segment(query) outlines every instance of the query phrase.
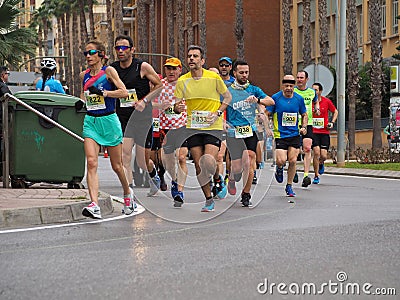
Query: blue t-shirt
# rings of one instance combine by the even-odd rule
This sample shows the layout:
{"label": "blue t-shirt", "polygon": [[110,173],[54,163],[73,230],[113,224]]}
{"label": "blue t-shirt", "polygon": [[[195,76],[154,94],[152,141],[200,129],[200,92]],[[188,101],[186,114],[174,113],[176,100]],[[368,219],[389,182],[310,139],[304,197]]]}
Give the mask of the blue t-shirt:
{"label": "blue t-shirt", "polygon": [[[227,107],[226,120],[229,125],[233,127],[240,126],[251,125],[253,131],[256,131],[257,129],[255,122],[256,115],[257,103],[250,103],[245,101],[249,96],[253,95],[258,98],[262,99],[268,96],[258,87],[250,84],[246,89],[236,89],[231,86],[228,87],[228,89],[232,95],[232,100],[229,106]],[[228,136],[234,136],[235,128],[228,128]]]}
{"label": "blue t-shirt", "polygon": [[274,138],[287,138],[292,137],[299,136],[299,126],[298,128],[299,115],[303,114],[307,112],[306,107],[304,102],[304,98],[295,92],[294,93],[292,98],[286,98],[281,90],[272,96],[272,98],[275,102],[275,105],[266,107],[268,111],[273,115],[274,133]]}
{"label": "blue t-shirt", "polygon": [[[44,91],[65,94],[65,92],[60,81],[53,78],[55,77],[51,76],[50,78],[46,80],[45,84]],[[42,88],[43,78],[40,78],[36,84],[36,90],[42,90]]]}
{"label": "blue t-shirt", "polygon": [[226,80],[223,80],[227,87],[229,87],[235,80],[235,78],[234,77],[230,75],[230,78]]}

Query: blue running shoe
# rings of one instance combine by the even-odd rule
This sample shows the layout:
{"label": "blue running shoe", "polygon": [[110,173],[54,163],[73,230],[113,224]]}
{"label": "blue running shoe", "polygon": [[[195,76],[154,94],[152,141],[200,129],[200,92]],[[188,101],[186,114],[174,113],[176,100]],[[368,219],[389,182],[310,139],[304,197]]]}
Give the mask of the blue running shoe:
{"label": "blue running shoe", "polygon": [[[205,205],[201,210],[201,212],[210,212],[214,211],[214,208],[215,202],[212,200],[208,201],[207,200]],[[208,202],[210,203],[207,203]]]}
{"label": "blue running shoe", "polygon": [[324,174],[324,163],[320,164],[319,165],[319,171],[317,172],[321,175]]}
{"label": "blue running shoe", "polygon": [[177,196],[178,190],[178,186],[177,182],[172,180],[171,183],[171,194],[172,198],[175,198],[176,194]]}
{"label": "blue running shoe", "polygon": [[179,191],[178,190],[174,198],[174,206],[175,208],[179,208],[183,205],[184,201],[184,197],[183,192]]}
{"label": "blue running shoe", "polygon": [[216,196],[220,199],[222,199],[226,197],[227,195],[227,187],[221,175],[219,175],[219,179],[218,180],[214,180],[214,185],[212,190],[214,197]]}
{"label": "blue running shoe", "polygon": [[157,173],[152,179],[151,177],[149,181],[150,185],[150,190],[147,196],[152,196],[156,194],[160,188],[161,182],[160,178]]}
{"label": "blue running shoe", "polygon": [[286,185],[285,191],[288,197],[295,197],[296,195],[293,190],[292,187],[292,185]]}
{"label": "blue running shoe", "polygon": [[313,183],[314,184],[319,184],[320,182],[320,180],[318,176],[316,176],[315,178],[314,176]]}
{"label": "blue running shoe", "polygon": [[297,171],[296,171],[295,175],[293,179],[294,184],[295,183],[298,183],[299,179]]}
{"label": "blue running shoe", "polygon": [[282,183],[284,178],[283,177],[283,170],[284,172],[283,165],[280,169],[277,165],[276,167],[275,178],[278,183]]}

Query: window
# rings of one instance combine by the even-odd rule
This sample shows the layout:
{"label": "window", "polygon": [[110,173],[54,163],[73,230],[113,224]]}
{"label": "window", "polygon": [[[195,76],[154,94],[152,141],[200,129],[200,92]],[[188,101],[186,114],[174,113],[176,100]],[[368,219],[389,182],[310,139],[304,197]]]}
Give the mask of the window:
{"label": "window", "polygon": [[398,0],[393,0],[392,7],[392,34],[398,34],[398,18],[397,18],[399,13],[398,10]]}

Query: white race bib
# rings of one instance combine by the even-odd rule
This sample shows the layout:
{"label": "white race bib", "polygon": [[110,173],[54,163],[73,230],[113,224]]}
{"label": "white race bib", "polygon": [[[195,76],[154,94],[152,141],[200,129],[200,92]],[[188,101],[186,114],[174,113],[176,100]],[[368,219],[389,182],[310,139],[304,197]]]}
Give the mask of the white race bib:
{"label": "white race bib", "polygon": [[88,111],[92,111],[104,109],[106,108],[105,101],[104,97],[102,95],[92,94],[85,90],[84,95],[86,99],[86,107]]}
{"label": "white race bib", "polygon": [[153,118],[153,124],[152,122],[153,127],[153,131],[155,132],[159,132],[160,128],[160,119],[158,118]]}
{"label": "white race bib", "polygon": [[189,128],[205,128],[210,126],[210,125],[207,121],[207,117],[209,116],[210,112],[208,111],[192,111],[191,118],[191,127]]}
{"label": "white race bib", "polygon": [[296,126],[297,122],[298,113],[293,113],[283,112],[282,119],[282,126]]}
{"label": "white race bib", "polygon": [[135,89],[129,89],[128,92],[128,97],[126,98],[120,98],[120,106],[123,107],[133,107],[135,102],[139,101],[138,100],[137,96],[136,91]]}
{"label": "white race bib", "polygon": [[243,126],[236,126],[235,129],[235,138],[245,138],[253,136],[253,134],[252,127],[249,125],[245,125]]}
{"label": "white race bib", "polygon": [[314,118],[313,116],[313,127],[317,129],[323,129],[325,127],[324,124],[324,118]]}

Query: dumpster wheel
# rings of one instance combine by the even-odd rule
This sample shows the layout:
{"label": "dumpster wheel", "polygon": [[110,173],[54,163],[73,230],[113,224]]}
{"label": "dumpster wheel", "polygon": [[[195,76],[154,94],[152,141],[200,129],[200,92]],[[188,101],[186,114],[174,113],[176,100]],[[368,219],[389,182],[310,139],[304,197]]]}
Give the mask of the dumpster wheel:
{"label": "dumpster wheel", "polygon": [[14,188],[27,188],[30,186],[22,179],[11,179],[11,187]]}
{"label": "dumpster wheel", "polygon": [[67,187],[69,189],[82,189],[86,188],[84,186],[80,181],[79,183],[75,182],[68,182]]}

